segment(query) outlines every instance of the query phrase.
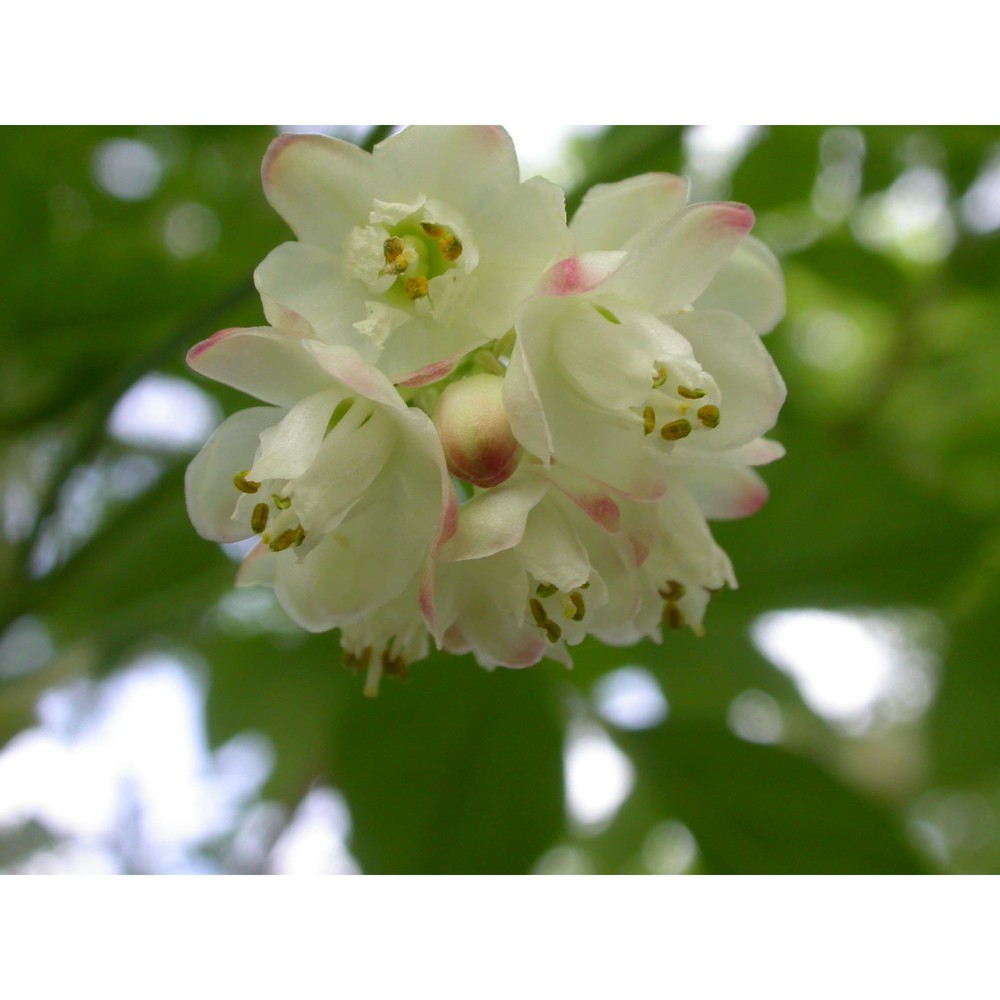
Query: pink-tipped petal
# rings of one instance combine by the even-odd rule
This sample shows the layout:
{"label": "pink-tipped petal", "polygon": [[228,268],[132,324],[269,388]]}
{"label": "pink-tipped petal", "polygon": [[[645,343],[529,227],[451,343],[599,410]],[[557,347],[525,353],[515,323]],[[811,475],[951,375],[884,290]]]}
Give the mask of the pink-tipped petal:
{"label": "pink-tipped petal", "polygon": [[416,388],[431,384],[450,375],[461,359],[461,355],[427,365],[418,370],[393,377],[392,381],[397,385],[410,388]]}
{"label": "pink-tipped petal", "polygon": [[352,143],[322,135],[282,135],[273,141],[263,161],[262,182],[268,201],[286,221],[300,240],[339,252],[352,227],[365,225],[375,195],[374,173],[370,155]]}
{"label": "pink-tipped petal", "polygon": [[784,314],[786,301],[784,281],[780,266],[774,255],[763,243],[749,235],[737,248],[696,302],[696,308],[703,309],[715,308],[732,312],[740,316],[760,335],[771,331]]}
{"label": "pink-tipped petal", "polygon": [[275,405],[290,406],[305,396],[331,386],[331,380],[303,347],[301,339],[269,328],[233,328],[220,331],[192,348],[187,355],[187,364],[198,373]]}
{"label": "pink-tipped petal", "polygon": [[657,315],[663,315],[680,311],[695,302],[708,286],[752,227],[754,219],[752,211],[744,205],[732,203],[700,203],[684,209],[663,225],[646,228],[625,246],[629,257],[618,272],[608,280],[607,289]]}
{"label": "pink-tipped petal", "polygon": [[543,277],[540,291],[542,295],[561,296],[580,294],[591,291],[600,286],[622,266],[627,256],[624,252],[595,252],[584,254],[561,261],[550,269]]}

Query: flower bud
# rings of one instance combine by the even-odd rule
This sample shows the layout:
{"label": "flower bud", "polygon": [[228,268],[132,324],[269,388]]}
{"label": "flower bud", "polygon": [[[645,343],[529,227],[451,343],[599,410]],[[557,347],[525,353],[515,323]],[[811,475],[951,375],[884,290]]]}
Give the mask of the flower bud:
{"label": "flower bud", "polygon": [[450,472],[457,477],[479,487],[494,487],[509,478],[517,467],[521,450],[512,432],[502,401],[503,377],[491,374],[474,374],[449,385],[442,394],[435,419]]}

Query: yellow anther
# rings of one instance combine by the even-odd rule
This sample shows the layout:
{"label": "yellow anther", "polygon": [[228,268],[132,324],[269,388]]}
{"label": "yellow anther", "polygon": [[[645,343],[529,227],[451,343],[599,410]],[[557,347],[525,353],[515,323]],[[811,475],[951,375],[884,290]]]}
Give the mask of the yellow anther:
{"label": "yellow anther", "polygon": [[261,483],[252,481],[246,479],[249,470],[244,470],[236,474],[233,478],[234,487],[241,492],[248,494],[254,494],[260,489]]}
{"label": "yellow anther", "polygon": [[680,396],[686,399],[694,400],[703,398],[706,394],[706,390],[702,389],[693,389],[682,385],[678,385],[677,391]]}
{"label": "yellow anther", "polygon": [[555,643],[560,639],[562,632],[561,628],[554,622],[550,620],[546,620],[541,626],[545,632],[547,638],[550,643]]}
{"label": "yellow anther", "polygon": [[269,506],[265,503],[258,503],[254,508],[251,516],[250,523],[252,529],[255,533],[260,534],[265,530],[268,521],[269,511]]}
{"label": "yellow anther", "polygon": [[445,227],[435,223],[425,222],[421,222],[421,228],[430,236],[436,238],[441,237],[445,235]]}
{"label": "yellow anther", "polygon": [[668,376],[668,370],[666,365],[662,363],[655,363],[654,368],[655,374],[653,378],[652,385],[653,388],[658,388],[666,383]]}
{"label": "yellow anther", "polygon": [[648,406],[643,409],[644,434],[648,435],[655,430],[655,421],[656,417],[653,407]]}
{"label": "yellow anther", "polygon": [[305,532],[299,524],[297,527],[285,530],[269,543],[269,546],[272,551],[282,551],[292,546],[297,546],[301,544],[305,536]]}
{"label": "yellow anther", "polygon": [[277,494],[272,494],[272,500],[276,508],[280,510],[285,510],[289,508],[291,504],[291,497],[283,497]]}
{"label": "yellow anther", "polygon": [[579,589],[581,590],[585,590],[589,588],[590,586],[590,582],[589,580],[580,585]]}
{"label": "yellow anther", "polygon": [[672,602],[668,602],[665,607],[661,621],[672,629],[677,630],[683,628],[686,623],[685,617],[677,605]]}
{"label": "yellow anther", "polygon": [[597,304],[595,308],[597,312],[610,322],[616,325],[621,325],[621,320],[616,315],[606,308]]}
{"label": "yellow anther", "polygon": [[529,601],[529,608],[536,625],[543,627],[548,620],[546,613],[539,600],[532,597]]}
{"label": "yellow anther", "polygon": [[539,597],[544,599],[550,597],[556,593],[559,589],[554,584],[546,583],[539,583],[536,589],[536,593]]}
{"label": "yellow anther", "polygon": [[666,601],[677,601],[684,597],[686,593],[686,588],[682,583],[676,580],[668,580],[666,583],[666,589],[659,589],[657,593]]}
{"label": "yellow anther", "polygon": [[453,234],[446,234],[439,239],[438,244],[444,258],[450,262],[456,261],[461,255],[463,251],[463,246],[460,240]]}
{"label": "yellow anther", "polygon": [[392,264],[402,255],[405,248],[405,244],[401,238],[397,236],[393,236],[386,239],[383,244],[383,250],[385,262],[388,266]]}
{"label": "yellow anther", "polygon": [[660,433],[662,438],[669,441],[675,441],[686,437],[691,433],[692,427],[688,420],[683,418],[666,423],[661,429]]}
{"label": "yellow anther", "polygon": [[577,591],[573,591],[568,595],[573,608],[566,611],[566,617],[574,621],[582,621],[586,612],[585,604],[582,595]]}
{"label": "yellow anther", "polygon": [[411,300],[416,300],[426,296],[429,290],[428,279],[423,276],[419,276],[405,280],[404,291],[407,298]]}
{"label": "yellow anther", "polygon": [[697,410],[697,416],[700,422],[706,427],[711,429],[717,427],[720,421],[720,411],[718,407],[712,404],[708,404],[701,407]]}
{"label": "yellow anther", "polygon": [[393,655],[388,649],[382,653],[381,659],[384,675],[398,678],[404,681],[408,679],[407,663],[401,655]]}

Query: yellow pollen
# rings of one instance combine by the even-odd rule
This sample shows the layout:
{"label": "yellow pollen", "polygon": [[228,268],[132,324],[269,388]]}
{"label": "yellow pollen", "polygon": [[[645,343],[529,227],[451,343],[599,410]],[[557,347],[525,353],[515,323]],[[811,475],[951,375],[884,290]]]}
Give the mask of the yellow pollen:
{"label": "yellow pollen", "polygon": [[706,427],[711,429],[717,427],[720,421],[720,411],[718,407],[711,404],[700,407],[697,411],[697,416],[700,422]]}
{"label": "yellow pollen", "polygon": [[429,290],[428,281],[424,276],[419,276],[405,280],[404,291],[407,298],[411,300],[416,300],[426,296]]}
{"label": "yellow pollen", "polygon": [[677,391],[680,396],[686,399],[694,400],[703,398],[706,394],[706,390],[702,389],[693,389],[679,384]]}
{"label": "yellow pollen", "polygon": [[405,245],[401,237],[393,236],[386,239],[383,244],[383,248],[385,263],[388,265],[396,261],[402,254],[405,248]]}
{"label": "yellow pollen", "polygon": [[435,238],[439,238],[445,236],[445,227],[435,223],[426,222],[422,222],[421,227],[428,235]]}
{"label": "yellow pollen", "polygon": [[655,412],[652,406],[648,406],[643,409],[644,434],[648,435],[655,430]]}
{"label": "yellow pollen", "polygon": [[578,591],[574,591],[569,594],[569,599],[573,606],[571,614],[568,610],[566,615],[570,620],[577,621],[582,621],[586,612],[584,601],[582,596]]}
{"label": "yellow pollen", "polygon": [[686,437],[691,433],[692,427],[690,423],[687,419],[678,419],[665,424],[661,429],[660,433],[662,438],[669,441],[675,441]]}
{"label": "yellow pollen", "polygon": [[234,486],[241,492],[248,494],[254,494],[260,489],[261,483],[252,481],[246,479],[249,470],[244,470],[236,474],[233,479]]}
{"label": "yellow pollen", "polygon": [[668,376],[667,366],[662,363],[656,363],[654,366],[655,375],[652,382],[652,388],[658,388],[666,383]]}
{"label": "yellow pollen", "polygon": [[547,598],[555,594],[559,590],[554,584],[546,583],[539,583],[536,589],[536,594],[541,598]]}
{"label": "yellow pollen", "polygon": [[444,258],[450,262],[456,261],[461,255],[463,251],[463,246],[460,240],[451,233],[442,237],[439,241],[439,247]]}
{"label": "yellow pollen", "polygon": [[250,525],[253,531],[258,534],[262,533],[265,529],[268,521],[269,511],[269,506],[265,503],[258,503],[253,510],[250,521]]}

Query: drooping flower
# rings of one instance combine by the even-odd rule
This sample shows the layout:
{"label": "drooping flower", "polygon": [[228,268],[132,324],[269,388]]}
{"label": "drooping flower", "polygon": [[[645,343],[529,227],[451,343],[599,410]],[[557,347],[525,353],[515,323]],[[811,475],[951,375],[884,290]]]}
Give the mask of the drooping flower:
{"label": "drooping flower", "polygon": [[566,239],[564,197],[560,188],[536,176],[522,183],[513,144],[504,130],[480,127],[411,127],[379,144],[370,154],[343,140],[317,135],[284,135],[273,142],[262,168],[265,193],[299,239],[276,248],[255,272],[267,319],[276,327],[352,348],[395,382],[422,384],[445,376],[457,358],[502,335],[512,326],[514,307],[529,294]]}
{"label": "drooping flower", "polygon": [[189,351],[188,362],[196,371],[253,395],[271,405],[243,410],[224,421],[189,467],[185,485],[191,521],[204,537],[218,541],[234,541],[258,535],[262,541],[248,556],[241,572],[241,582],[270,582],[290,617],[309,631],[324,631],[373,613],[418,584],[436,545],[448,536],[455,516],[454,492],[432,423],[424,412],[406,405],[390,382],[350,349],[304,340],[267,328],[224,330]]}
{"label": "drooping flower", "polygon": [[[754,218],[746,206],[724,203],[684,206],[687,185],[670,175],[652,175],[594,189],[585,199],[571,227],[581,252],[550,270],[541,293],[520,306],[517,322],[517,341],[505,383],[504,399],[514,434],[525,448],[543,460],[569,464],[639,501],[662,498],[678,474],[711,503],[713,516],[739,516],[753,511],[767,496],[761,479],[746,467],[780,456],[780,447],[760,443],[761,436],[773,426],[785,394],[783,382],[759,337],[780,318],[785,300],[779,268],[763,245],[747,236]],[[719,464],[744,468],[741,475],[716,473]]]}

